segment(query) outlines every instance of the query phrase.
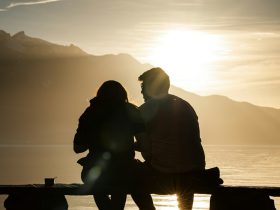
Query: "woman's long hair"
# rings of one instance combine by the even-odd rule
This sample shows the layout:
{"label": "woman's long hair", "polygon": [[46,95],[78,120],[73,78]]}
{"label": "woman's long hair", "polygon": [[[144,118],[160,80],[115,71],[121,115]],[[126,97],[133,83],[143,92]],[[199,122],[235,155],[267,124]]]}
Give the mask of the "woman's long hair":
{"label": "woman's long hair", "polygon": [[116,103],[124,103],[128,102],[128,100],[127,93],[125,89],[119,82],[112,80],[108,80],[101,85],[97,92],[97,98],[103,101],[106,101]]}

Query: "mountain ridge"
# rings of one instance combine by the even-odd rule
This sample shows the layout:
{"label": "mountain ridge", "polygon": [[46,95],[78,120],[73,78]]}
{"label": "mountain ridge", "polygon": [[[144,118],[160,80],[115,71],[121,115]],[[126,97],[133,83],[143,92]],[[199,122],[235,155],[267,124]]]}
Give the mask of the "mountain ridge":
{"label": "mountain ridge", "polygon": [[72,44],[68,46],[64,46],[46,41],[42,39],[31,37],[26,35],[24,31],[21,31],[12,35],[0,29],[0,60],[12,60],[16,58],[24,58],[22,59],[30,58],[35,59],[33,58],[55,57],[84,56],[88,54],[76,46]]}
{"label": "mountain ridge", "polygon": [[[0,96],[2,100],[0,107],[0,144],[67,144],[72,142],[79,116],[88,105],[88,100],[94,96],[99,86],[106,80],[113,79],[122,83],[128,91],[130,101],[139,105],[143,102],[140,92],[140,84],[137,80],[138,76],[152,66],[141,63],[128,54],[108,55],[97,56],[84,53],[73,55],[73,53],[65,53],[66,56],[54,55],[50,57],[46,56],[38,57],[27,56],[15,57],[0,60]],[[202,141],[206,144],[252,144],[256,145],[273,144],[279,144],[280,110],[276,108],[263,107],[244,102],[235,101],[225,96],[217,95],[202,96],[189,92],[172,85],[170,92],[181,97],[190,102],[197,112],[200,124]],[[0,37],[7,36],[0,30]],[[56,48],[56,44],[50,44],[50,48]],[[23,32],[16,36],[26,36]],[[0,41],[0,49],[4,43]]]}

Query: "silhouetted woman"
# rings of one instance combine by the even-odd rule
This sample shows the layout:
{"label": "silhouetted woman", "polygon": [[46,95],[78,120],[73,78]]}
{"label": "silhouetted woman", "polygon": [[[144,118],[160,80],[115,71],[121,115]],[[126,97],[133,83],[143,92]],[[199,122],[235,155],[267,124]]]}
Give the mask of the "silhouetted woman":
{"label": "silhouetted woman", "polygon": [[91,188],[101,192],[100,194],[94,196],[96,204],[100,210],[106,210],[110,209],[119,210],[124,209],[126,198],[126,194],[122,193],[111,193],[110,197],[101,191],[104,190],[122,188],[128,187],[131,174],[131,167],[133,163],[134,155],[134,135],[143,130],[141,119],[137,107],[128,102],[127,93],[123,86],[119,83],[115,81],[107,81],[102,84],[97,93],[97,96],[90,100],[90,105],[81,116],[79,120],[79,125],[74,140],[74,152],[81,153],[88,150],[88,155],[77,162],[83,166],[81,177],[84,183]]}

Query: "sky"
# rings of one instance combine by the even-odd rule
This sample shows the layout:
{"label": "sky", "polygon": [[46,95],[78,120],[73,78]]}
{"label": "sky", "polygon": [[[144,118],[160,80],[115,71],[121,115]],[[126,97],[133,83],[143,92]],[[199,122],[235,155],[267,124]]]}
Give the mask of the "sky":
{"label": "sky", "polygon": [[172,83],[189,91],[202,95],[210,95],[215,94],[224,95],[239,101],[246,101],[258,105],[280,108],[280,0],[138,0],[9,0],[0,0],[0,28],[11,34],[24,30],[27,35],[40,38],[59,44],[75,44],[87,52],[95,55],[128,53],[143,63],[147,63],[164,68],[170,75]]}

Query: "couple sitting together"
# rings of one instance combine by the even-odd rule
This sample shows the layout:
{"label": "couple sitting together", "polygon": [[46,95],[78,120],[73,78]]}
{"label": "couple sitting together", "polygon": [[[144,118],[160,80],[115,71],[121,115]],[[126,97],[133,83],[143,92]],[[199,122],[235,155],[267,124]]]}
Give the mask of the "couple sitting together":
{"label": "couple sitting together", "polygon": [[[142,92],[145,103],[138,108],[134,105],[128,102],[127,92],[121,84],[116,81],[107,81],[102,84],[94,98],[90,101],[90,105],[81,116],[74,140],[74,151],[79,154],[88,150],[88,155],[77,162],[83,166],[81,177],[84,183],[92,189],[99,192],[94,194],[94,198],[99,210],[120,210],[124,209],[126,198],[126,193],[130,193],[134,201],[140,210],[151,210],[155,209],[150,193],[169,194],[176,193],[180,210],[191,210],[194,196],[192,186],[195,181],[205,170],[205,156],[201,143],[198,118],[192,106],[184,100],[168,93],[170,85],[169,76],[160,68],[153,68],[143,73],[138,79],[141,83]],[[140,151],[145,161],[134,160],[135,150]]]}

